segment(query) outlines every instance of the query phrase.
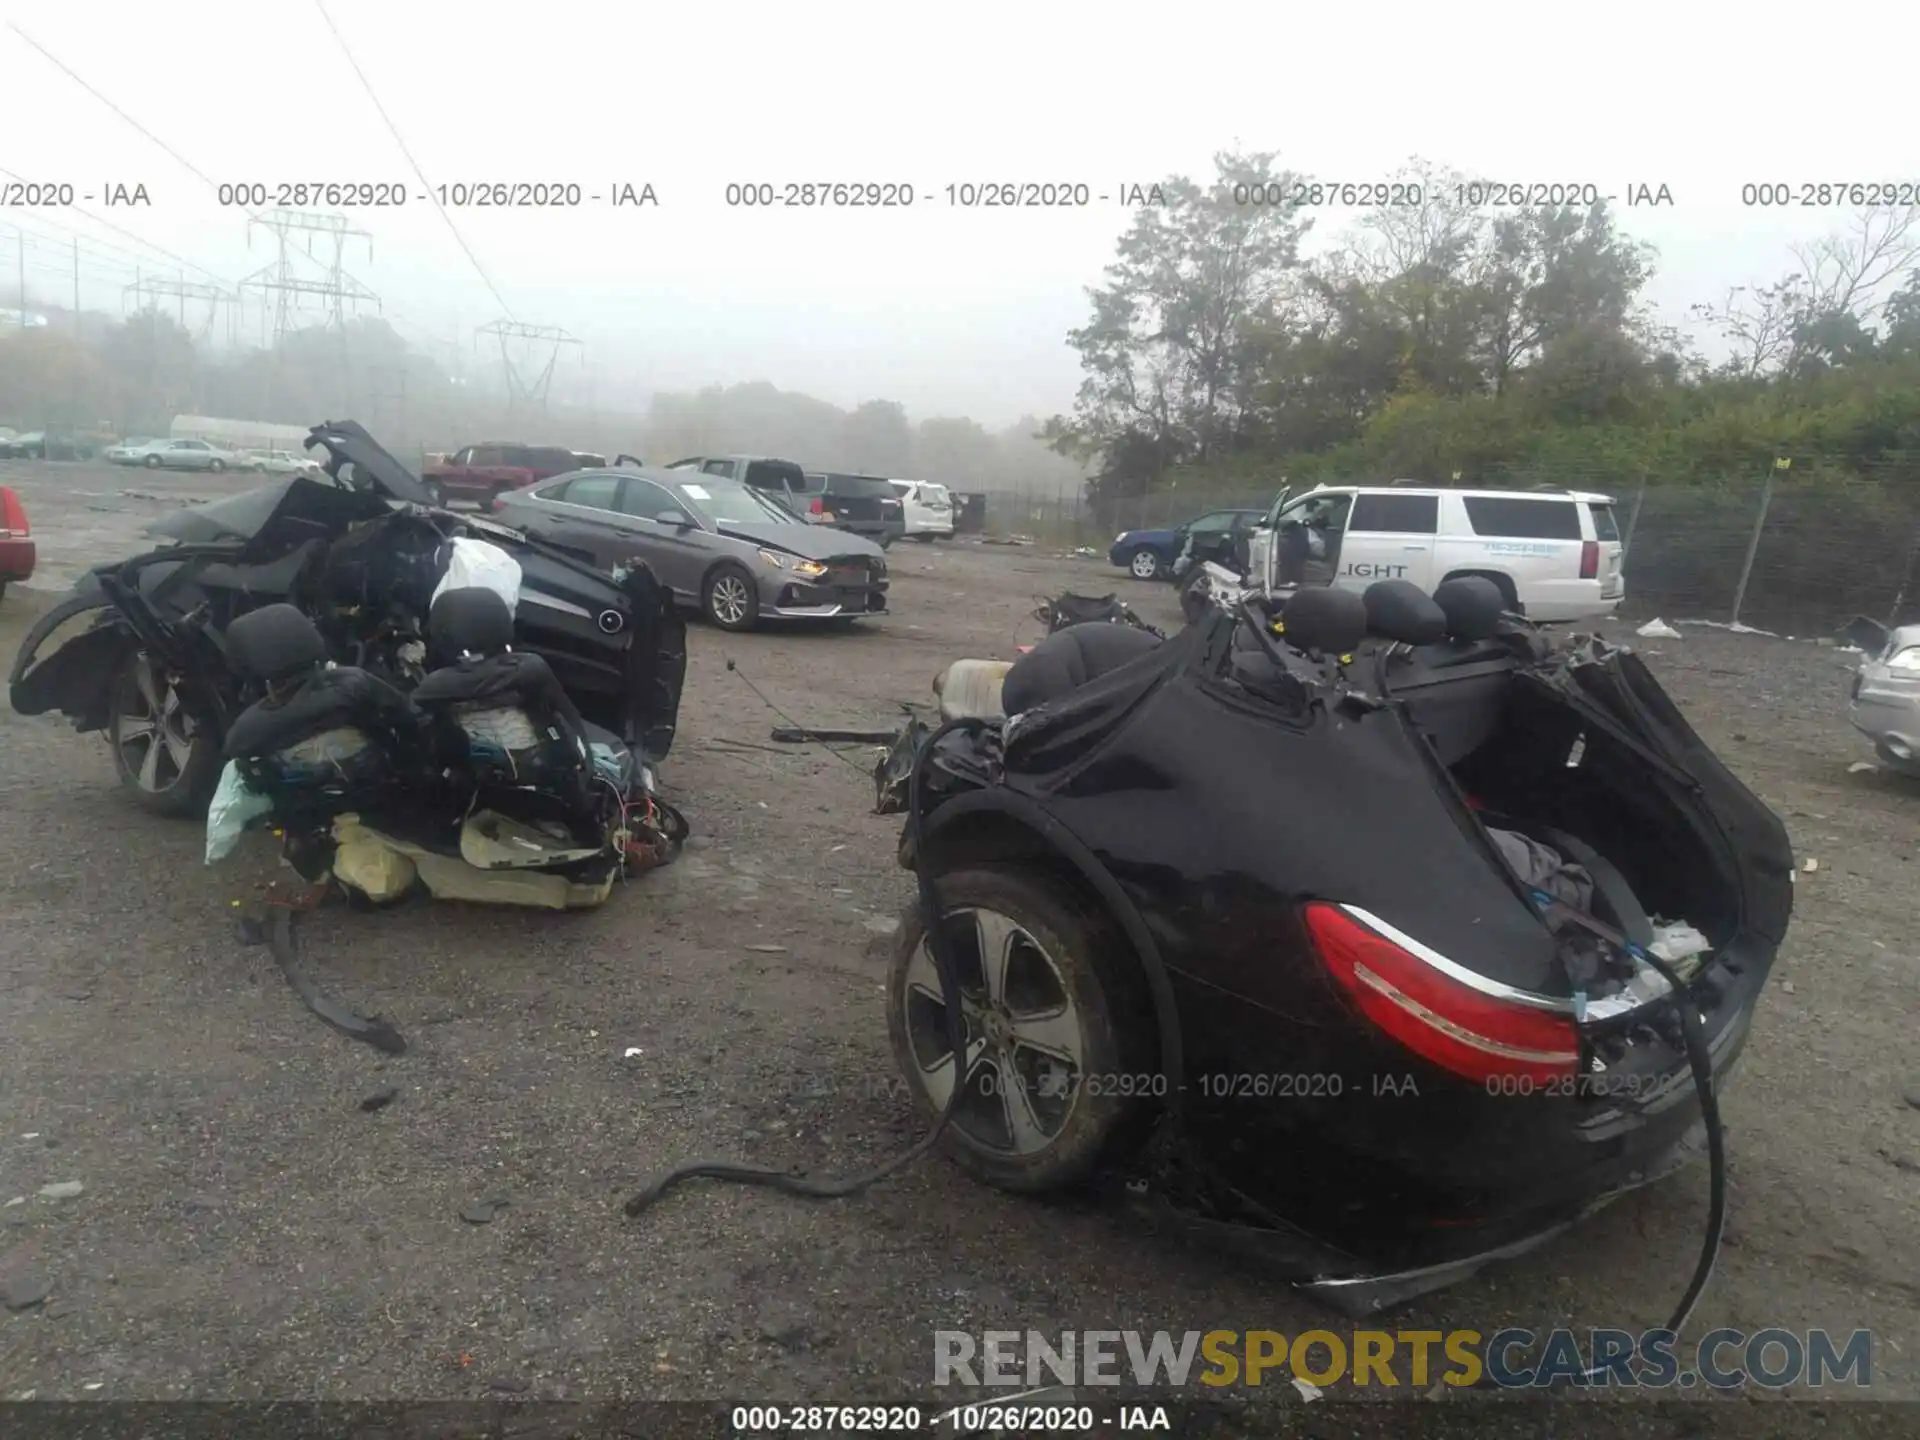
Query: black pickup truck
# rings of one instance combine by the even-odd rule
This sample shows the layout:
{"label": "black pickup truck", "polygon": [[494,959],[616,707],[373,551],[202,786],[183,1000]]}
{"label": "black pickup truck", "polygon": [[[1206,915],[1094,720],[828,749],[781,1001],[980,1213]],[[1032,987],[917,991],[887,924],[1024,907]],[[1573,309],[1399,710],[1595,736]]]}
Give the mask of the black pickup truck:
{"label": "black pickup truck", "polygon": [[798,497],[804,508],[821,522],[864,536],[885,547],[906,533],[903,503],[889,480],[877,477],[827,472],[806,474],[806,488]]}

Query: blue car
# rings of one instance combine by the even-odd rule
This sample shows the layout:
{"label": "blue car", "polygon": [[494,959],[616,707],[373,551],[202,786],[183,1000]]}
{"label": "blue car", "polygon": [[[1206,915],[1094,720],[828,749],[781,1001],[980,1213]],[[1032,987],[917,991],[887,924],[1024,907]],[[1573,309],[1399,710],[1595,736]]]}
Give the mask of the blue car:
{"label": "blue car", "polygon": [[1128,570],[1138,580],[1171,579],[1174,561],[1184,547],[1189,535],[1229,537],[1249,531],[1265,517],[1265,510],[1225,509],[1206,513],[1171,529],[1147,529],[1122,532],[1112,543],[1109,553],[1110,563]]}

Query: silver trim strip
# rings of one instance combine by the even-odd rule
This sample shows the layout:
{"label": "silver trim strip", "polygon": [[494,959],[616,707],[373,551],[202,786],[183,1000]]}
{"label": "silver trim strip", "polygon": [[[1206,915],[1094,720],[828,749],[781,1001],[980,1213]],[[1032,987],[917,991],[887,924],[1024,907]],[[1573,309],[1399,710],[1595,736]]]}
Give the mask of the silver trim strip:
{"label": "silver trim strip", "polygon": [[1571,999],[1552,997],[1506,985],[1464,967],[1360,907],[1344,903],[1338,907],[1354,919],[1452,979],[1487,996],[1510,1003],[1590,1021],[1606,1021],[1665,999],[1668,987],[1664,979],[1649,967],[1643,967],[1654,993],[1641,996],[1626,994],[1606,997],[1587,1002],[1582,1012]]}
{"label": "silver trim strip", "polygon": [[532,590],[522,590],[520,597],[521,602],[528,602],[585,619],[593,619],[592,612],[581,606]]}

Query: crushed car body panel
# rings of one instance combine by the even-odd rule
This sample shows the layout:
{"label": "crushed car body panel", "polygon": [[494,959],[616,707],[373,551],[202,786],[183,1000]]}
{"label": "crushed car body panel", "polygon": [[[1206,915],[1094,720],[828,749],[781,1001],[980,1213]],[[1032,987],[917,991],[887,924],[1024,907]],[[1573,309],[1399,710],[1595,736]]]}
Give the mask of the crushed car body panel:
{"label": "crushed car body panel", "polygon": [[[1558,650],[1518,621],[1492,647],[1375,645],[1354,656],[1316,658],[1247,644],[1235,616],[1216,611],[1138,658],[1042,700],[1000,725],[943,735],[930,756],[922,823],[927,862],[935,867],[1063,851],[1049,836],[1064,833],[1093,854],[1140,914],[1173,981],[1189,1097],[1183,1122],[1204,1161],[1272,1213],[1299,1218],[1326,1252],[1366,1257],[1355,1272],[1390,1276],[1498,1256],[1586,1213],[1600,1198],[1646,1182],[1701,1123],[1684,1047],[1623,953],[1600,964],[1585,930],[1564,930],[1503,857],[1494,829],[1582,838],[1630,893],[1623,906],[1698,926],[1712,944],[1687,986],[1706,1023],[1716,1074],[1734,1062],[1791,911],[1793,859],[1782,823],[1710,753],[1634,653],[1593,643]],[[1608,1076],[1518,1098],[1444,1073],[1354,1014],[1301,917],[1326,901],[1374,921],[1390,940],[1500,1002],[1580,1018],[1580,1076]],[[1222,1079],[1239,1075],[1297,1082],[1256,1105]]]}

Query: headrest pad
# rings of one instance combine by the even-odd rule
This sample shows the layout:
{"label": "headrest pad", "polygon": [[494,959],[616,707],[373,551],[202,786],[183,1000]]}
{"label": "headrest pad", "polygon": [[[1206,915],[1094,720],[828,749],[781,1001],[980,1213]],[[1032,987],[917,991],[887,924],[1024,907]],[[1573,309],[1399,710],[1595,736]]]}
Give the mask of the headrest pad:
{"label": "headrest pad", "polygon": [[1288,600],[1281,615],[1285,638],[1292,645],[1331,654],[1345,654],[1355,649],[1365,637],[1367,630],[1366,606],[1361,597],[1350,590],[1328,587],[1313,587],[1299,589]]}
{"label": "headrest pad", "polygon": [[1447,634],[1446,615],[1439,605],[1415,584],[1402,578],[1376,581],[1363,594],[1369,634],[1408,645],[1425,645],[1440,642]]}
{"label": "headrest pad", "polygon": [[1491,638],[1497,633],[1506,604],[1504,595],[1494,581],[1482,576],[1468,576],[1448,580],[1434,590],[1433,600],[1445,614],[1448,634],[1457,641],[1475,642]]}
{"label": "headrest pad", "polygon": [[498,654],[510,646],[514,637],[514,620],[505,600],[494,590],[479,585],[446,590],[433,603],[429,619],[429,643],[438,654],[449,659],[466,652],[484,656]]}
{"label": "headrest pad", "polygon": [[274,681],[320,666],[328,659],[324,638],[308,616],[291,604],[276,603],[245,613],[233,621],[226,630],[227,651],[236,671],[253,678]]}

